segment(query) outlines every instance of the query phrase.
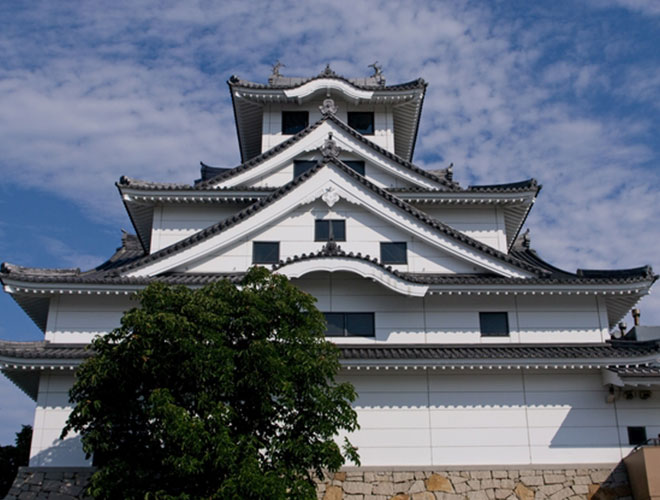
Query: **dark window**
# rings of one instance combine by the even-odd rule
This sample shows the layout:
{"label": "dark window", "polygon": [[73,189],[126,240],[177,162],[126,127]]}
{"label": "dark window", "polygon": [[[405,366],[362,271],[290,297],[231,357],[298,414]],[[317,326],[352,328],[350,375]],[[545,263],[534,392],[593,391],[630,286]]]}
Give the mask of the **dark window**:
{"label": "dark window", "polygon": [[363,161],[344,160],[343,162],[350,168],[356,172],[363,176],[365,175],[365,162]]}
{"label": "dark window", "polygon": [[374,313],[324,313],[327,324],[326,336],[358,336],[371,337],[375,336],[374,317]]}
{"label": "dark window", "polygon": [[354,129],[358,132],[363,135],[374,135],[374,112],[348,112],[348,125]]}
{"label": "dark window", "polygon": [[630,445],[637,445],[644,444],[647,440],[646,427],[627,427],[628,436],[628,440]]}
{"label": "dark window", "polygon": [[253,263],[257,264],[276,263],[279,261],[279,242],[253,242]]}
{"label": "dark window", "polygon": [[316,160],[305,161],[301,160],[294,160],[294,178],[298,177],[315,166],[316,166],[317,162]]}
{"label": "dark window", "polygon": [[345,230],[345,220],[315,220],[315,241],[327,241],[331,240],[338,241],[346,241]]}
{"label": "dark window", "polygon": [[308,111],[282,111],[282,133],[291,135],[300,132],[308,126]]}
{"label": "dark window", "polygon": [[386,264],[407,264],[407,246],[406,242],[381,242],[380,246],[381,254],[381,263]]}
{"label": "dark window", "polygon": [[480,326],[480,331],[482,336],[509,336],[508,314],[505,312],[479,312]]}

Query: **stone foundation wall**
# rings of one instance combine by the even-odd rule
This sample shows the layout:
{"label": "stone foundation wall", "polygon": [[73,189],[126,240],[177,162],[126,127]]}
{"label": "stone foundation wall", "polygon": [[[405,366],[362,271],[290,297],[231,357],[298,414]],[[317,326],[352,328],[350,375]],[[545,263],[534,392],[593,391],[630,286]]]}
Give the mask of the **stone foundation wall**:
{"label": "stone foundation wall", "polygon": [[592,499],[596,500],[633,499],[625,467],[621,464],[615,468],[561,468],[466,470],[444,470],[440,467],[426,470],[370,471],[357,469],[338,472],[318,485],[318,500],[533,500],[565,500]]}
{"label": "stone foundation wall", "polygon": [[[575,468],[522,468],[470,470],[447,469],[389,470],[347,469],[332,475],[318,485],[318,500],[535,500],[592,499],[596,500],[633,499],[624,465],[620,464],[617,468],[605,467]],[[49,500],[76,500],[85,498],[84,489],[93,469],[51,468],[39,468],[21,467],[6,500],[44,499]]]}

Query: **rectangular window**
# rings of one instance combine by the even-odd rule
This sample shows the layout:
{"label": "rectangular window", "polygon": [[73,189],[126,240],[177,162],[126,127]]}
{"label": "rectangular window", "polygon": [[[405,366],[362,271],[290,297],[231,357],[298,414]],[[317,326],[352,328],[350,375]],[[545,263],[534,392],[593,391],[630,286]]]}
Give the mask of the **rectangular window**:
{"label": "rectangular window", "polygon": [[641,426],[637,427],[627,427],[628,436],[628,440],[630,445],[637,445],[644,444],[647,440],[646,428]]}
{"label": "rectangular window", "polygon": [[381,258],[381,263],[386,264],[407,264],[407,246],[406,242],[381,242],[380,246]]}
{"label": "rectangular window", "polygon": [[508,314],[505,312],[480,312],[479,315],[481,336],[508,336],[509,334]]}
{"label": "rectangular window", "polygon": [[347,112],[348,121],[348,125],[352,128],[358,132],[363,135],[374,135],[374,112]]}
{"label": "rectangular window", "polygon": [[253,242],[253,257],[252,262],[255,264],[271,264],[279,262],[279,242]]}
{"label": "rectangular window", "polygon": [[336,313],[323,313],[325,317],[327,324],[326,336],[336,337],[347,336],[354,336],[371,337],[375,336],[375,330],[374,313]]}
{"label": "rectangular window", "polygon": [[317,162],[316,160],[294,160],[294,178],[299,176],[316,166]]}
{"label": "rectangular window", "polygon": [[301,131],[307,127],[309,122],[309,115],[308,111],[282,111],[282,134],[292,135]]}
{"label": "rectangular window", "polygon": [[346,165],[357,173],[363,176],[365,175],[365,161],[344,160],[343,161]]}
{"label": "rectangular window", "polygon": [[337,241],[346,241],[345,220],[315,220],[315,241],[328,241],[332,240]]}

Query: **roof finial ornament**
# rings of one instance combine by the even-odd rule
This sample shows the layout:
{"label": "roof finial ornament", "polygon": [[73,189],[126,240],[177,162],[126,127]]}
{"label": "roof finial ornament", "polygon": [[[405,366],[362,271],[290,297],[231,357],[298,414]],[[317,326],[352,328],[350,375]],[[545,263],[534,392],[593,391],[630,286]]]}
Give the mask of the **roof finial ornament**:
{"label": "roof finial ornament", "polygon": [[453,181],[453,170],[454,164],[452,163],[450,163],[446,170],[446,179],[449,181]]}
{"label": "roof finial ornament", "polygon": [[527,249],[531,248],[530,247],[531,241],[530,234],[530,230],[528,227],[527,229],[522,235],[522,246]]}
{"label": "roof finial ornament", "polygon": [[282,76],[279,70],[283,67],[287,67],[278,59],[274,65],[272,67],[272,76],[277,77],[278,77]]}
{"label": "roof finial ornament", "polygon": [[328,137],[325,141],[323,145],[320,149],[324,159],[334,159],[338,157],[339,153],[339,148],[336,142],[334,141],[332,132],[328,132]]}
{"label": "roof finial ornament", "polygon": [[331,237],[326,244],[322,247],[321,252],[322,254],[330,256],[334,256],[341,255],[342,251],[340,247],[334,240],[335,239]]}
{"label": "roof finial ornament", "polygon": [[333,99],[328,98],[323,101],[322,106],[318,106],[320,111],[323,116],[331,115],[335,115],[337,113],[338,109]]}
{"label": "roof finial ornament", "polygon": [[385,80],[384,76],[382,72],[382,65],[378,65],[378,61],[376,61],[367,67],[372,68],[374,72],[371,76],[371,78],[375,79],[378,84],[382,86],[383,85],[385,85]]}
{"label": "roof finial ornament", "polygon": [[268,80],[271,85],[279,78],[283,77],[280,73],[280,68],[285,67],[287,67],[278,59],[274,65],[272,67],[272,72]]}
{"label": "roof finial ornament", "polygon": [[321,77],[335,77],[339,76],[330,68],[330,63],[327,63],[325,68],[324,69],[319,75]]}

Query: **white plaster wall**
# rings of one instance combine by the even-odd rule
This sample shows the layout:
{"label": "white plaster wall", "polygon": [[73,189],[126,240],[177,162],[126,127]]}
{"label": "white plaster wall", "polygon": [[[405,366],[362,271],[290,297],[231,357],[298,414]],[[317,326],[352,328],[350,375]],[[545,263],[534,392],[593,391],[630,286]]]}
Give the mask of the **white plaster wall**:
{"label": "white plaster wall", "polygon": [[53,372],[41,374],[33,430],[33,435],[30,453],[30,466],[78,467],[91,465],[91,461],[85,459],[79,436],[72,433],[66,436],[64,440],[59,439],[72,408],[68,399],[68,392],[73,384],[74,378],[72,373],[59,373]]}
{"label": "white plaster wall", "polygon": [[[361,343],[385,342],[400,343],[428,343],[451,344],[474,343],[599,342],[608,339],[607,323],[602,323],[597,299],[591,296],[553,297],[552,302],[545,296],[480,295],[460,296],[435,295],[423,298],[415,298],[400,295],[380,285],[348,273],[311,273],[293,281],[298,287],[317,297],[317,307],[324,312],[375,312],[375,338],[342,338],[337,340],[342,342]],[[504,311],[508,312],[510,335],[506,337],[481,337],[479,329],[479,312]]]}
{"label": "white plaster wall", "polygon": [[[624,402],[641,408],[625,417],[619,400],[616,404],[606,404],[606,391],[598,372],[540,372],[515,370],[499,373],[464,374],[425,370],[389,372],[346,371],[339,379],[352,382],[360,396],[353,405],[357,412],[361,429],[348,437],[358,448],[363,466],[418,465],[500,465],[571,463],[609,463],[619,461],[632,447],[628,445],[626,425],[644,425],[650,437],[658,430],[660,392],[656,390],[649,401]],[[629,423],[622,423],[622,418],[629,418]]]}
{"label": "white plaster wall", "polygon": [[[283,135],[281,130],[282,110],[289,111],[309,111],[309,124],[313,124],[323,117],[318,107],[322,105],[323,97],[305,103],[299,106],[294,104],[284,105],[275,103],[263,105],[263,121],[262,152],[266,151],[291,137],[291,135]],[[357,106],[333,95],[334,102],[338,107],[337,117],[347,124],[347,111],[374,111],[374,135],[364,136],[369,140],[389,151],[394,152],[394,139],[393,122],[391,108],[385,105],[363,105]]]}
{"label": "white plaster wall", "polygon": [[154,208],[150,252],[154,252],[171,245],[191,235],[231,216],[248,206],[250,203],[232,203],[230,204],[196,205],[192,206],[178,204],[158,206]]}
{"label": "white plaster wall", "polygon": [[137,302],[124,295],[76,295],[57,295],[51,299],[45,335],[45,341],[57,343],[88,343],[96,336],[106,333],[119,326],[124,311],[137,306]]}
{"label": "white plaster wall", "polygon": [[474,207],[441,207],[424,204],[412,204],[432,217],[471,237],[480,242],[507,253],[506,230],[503,210],[497,206]]}
{"label": "white plaster wall", "polygon": [[338,242],[342,249],[348,252],[360,253],[380,259],[380,242],[397,241],[407,241],[408,261],[407,265],[392,265],[394,269],[407,272],[448,273],[465,273],[478,272],[480,268],[460,260],[415,238],[412,233],[393,227],[377,215],[342,200],[330,208],[320,200],[301,207],[290,213],[282,220],[272,221],[266,228],[261,228],[238,243],[216,255],[199,262],[190,264],[179,270],[194,272],[228,272],[243,271],[252,265],[252,241],[280,241],[280,258],[284,259],[305,253],[315,252],[321,249],[326,242],[314,242],[314,219],[346,219],[346,242]]}

